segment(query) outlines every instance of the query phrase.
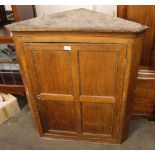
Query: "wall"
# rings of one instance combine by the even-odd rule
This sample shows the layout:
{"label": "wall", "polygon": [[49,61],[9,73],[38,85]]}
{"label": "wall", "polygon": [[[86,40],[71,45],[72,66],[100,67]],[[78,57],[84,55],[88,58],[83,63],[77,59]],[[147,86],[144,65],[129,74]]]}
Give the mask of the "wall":
{"label": "wall", "polygon": [[11,5],[5,5],[5,9],[8,11],[12,11],[12,9]]}
{"label": "wall", "polygon": [[79,8],[86,8],[91,10],[95,10],[95,11],[104,13],[109,15],[116,16],[117,14],[116,15],[117,11],[117,6],[115,5],[36,5],[35,7],[36,11],[36,15],[38,16],[42,16],[44,14],[51,14],[65,11]]}

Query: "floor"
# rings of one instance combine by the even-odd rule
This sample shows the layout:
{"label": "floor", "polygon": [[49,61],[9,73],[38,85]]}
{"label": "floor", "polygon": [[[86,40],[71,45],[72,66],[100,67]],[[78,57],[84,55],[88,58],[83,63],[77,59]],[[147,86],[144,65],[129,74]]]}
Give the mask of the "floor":
{"label": "floor", "polygon": [[148,121],[147,119],[140,119],[134,120],[131,122],[130,133],[129,137],[123,144],[119,145],[106,144],[96,143],[84,142],[61,140],[57,140],[53,139],[49,140],[45,139],[41,139],[35,131],[35,129],[32,120],[31,114],[27,105],[21,110],[21,112],[0,126],[0,149],[30,149],[28,150],[37,149],[57,149],[55,150],[62,149],[70,149],[68,150],[75,149],[83,149],[81,150],[88,149],[103,149],[101,150],[108,149],[155,149],[155,122]]}

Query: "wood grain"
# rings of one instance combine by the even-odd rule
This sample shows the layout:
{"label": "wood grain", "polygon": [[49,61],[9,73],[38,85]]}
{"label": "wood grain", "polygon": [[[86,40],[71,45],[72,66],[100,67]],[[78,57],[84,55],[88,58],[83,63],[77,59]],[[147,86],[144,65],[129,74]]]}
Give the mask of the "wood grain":
{"label": "wood grain", "polygon": [[74,101],[73,96],[71,95],[55,94],[47,93],[41,93],[39,96],[41,100],[51,100],[55,101],[53,100],[62,101]]}
{"label": "wood grain", "polygon": [[[40,28],[32,33],[22,31],[13,33],[16,44],[17,52],[25,84],[30,107],[39,132],[41,136],[45,137],[64,138],[80,140],[85,140],[116,143],[120,143],[128,137],[128,128],[131,114],[130,107],[132,100],[132,94],[131,90],[135,82],[140,56],[140,48],[142,35],[135,33],[129,34],[123,33],[116,33],[109,27],[110,33],[99,33],[98,29],[94,33],[83,32],[61,32],[61,28],[59,32],[44,32],[40,33]],[[65,46],[71,47],[69,50],[65,50]],[[40,95],[38,99],[38,94]]]}
{"label": "wood grain", "polygon": [[[154,12],[155,6],[148,6],[140,5],[136,6],[132,5],[126,5],[128,6],[122,5],[124,6],[118,6],[118,16],[129,20],[132,20],[139,23],[148,25],[150,27],[148,31],[144,34],[144,43],[142,47],[141,64],[140,62],[139,70],[137,78],[137,82],[135,84],[135,88],[131,91],[134,91],[134,97],[133,112],[133,116],[146,117],[150,119],[151,118],[155,119],[155,115],[154,111],[155,107],[154,106],[155,100],[153,96],[152,98],[152,95],[154,91],[154,87],[155,81],[154,83],[155,77],[154,73],[155,71],[155,56],[154,58],[155,52],[155,17]],[[147,93],[147,98],[146,96]]]}
{"label": "wood grain", "polygon": [[101,96],[103,97],[95,96],[90,96],[84,95],[80,95],[80,102],[86,102],[95,103],[93,102],[98,103],[115,103],[115,98],[114,97],[110,97],[106,96],[105,97]]}
{"label": "wood grain", "polygon": [[100,136],[105,135],[110,135],[112,131],[112,127],[113,113],[113,106],[112,104],[108,104],[90,103],[83,103],[82,106],[82,114],[83,122],[82,129],[83,133],[100,134]]}

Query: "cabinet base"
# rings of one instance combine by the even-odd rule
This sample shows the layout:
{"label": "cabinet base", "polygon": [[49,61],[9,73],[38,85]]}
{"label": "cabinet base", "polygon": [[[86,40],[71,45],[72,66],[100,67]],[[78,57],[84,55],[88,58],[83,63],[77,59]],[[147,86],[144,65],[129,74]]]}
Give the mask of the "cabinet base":
{"label": "cabinet base", "polygon": [[45,133],[39,137],[42,137],[40,138],[52,140],[53,139],[59,139],[73,141],[82,141],[94,143],[105,143],[110,144],[108,143],[113,144],[120,144],[127,139],[127,138],[124,140],[123,141],[119,139],[107,138],[102,138],[86,137],[82,136],[68,135],[62,135],[47,133]]}

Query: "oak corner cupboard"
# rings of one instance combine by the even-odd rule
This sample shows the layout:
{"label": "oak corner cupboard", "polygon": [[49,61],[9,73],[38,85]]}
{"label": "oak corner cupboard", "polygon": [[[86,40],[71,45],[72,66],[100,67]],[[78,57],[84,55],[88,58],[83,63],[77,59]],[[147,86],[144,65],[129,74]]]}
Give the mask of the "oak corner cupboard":
{"label": "oak corner cupboard", "polygon": [[29,20],[16,23],[6,26],[12,32],[16,47],[27,95],[33,118],[40,136],[45,137],[71,139],[115,143],[120,143],[127,138],[130,118],[130,110],[132,106],[132,89],[134,89],[137,72],[141,51],[143,38],[143,34],[149,27],[137,23],[119,18],[113,17],[100,13],[85,9],[78,9],[40,17]]}

